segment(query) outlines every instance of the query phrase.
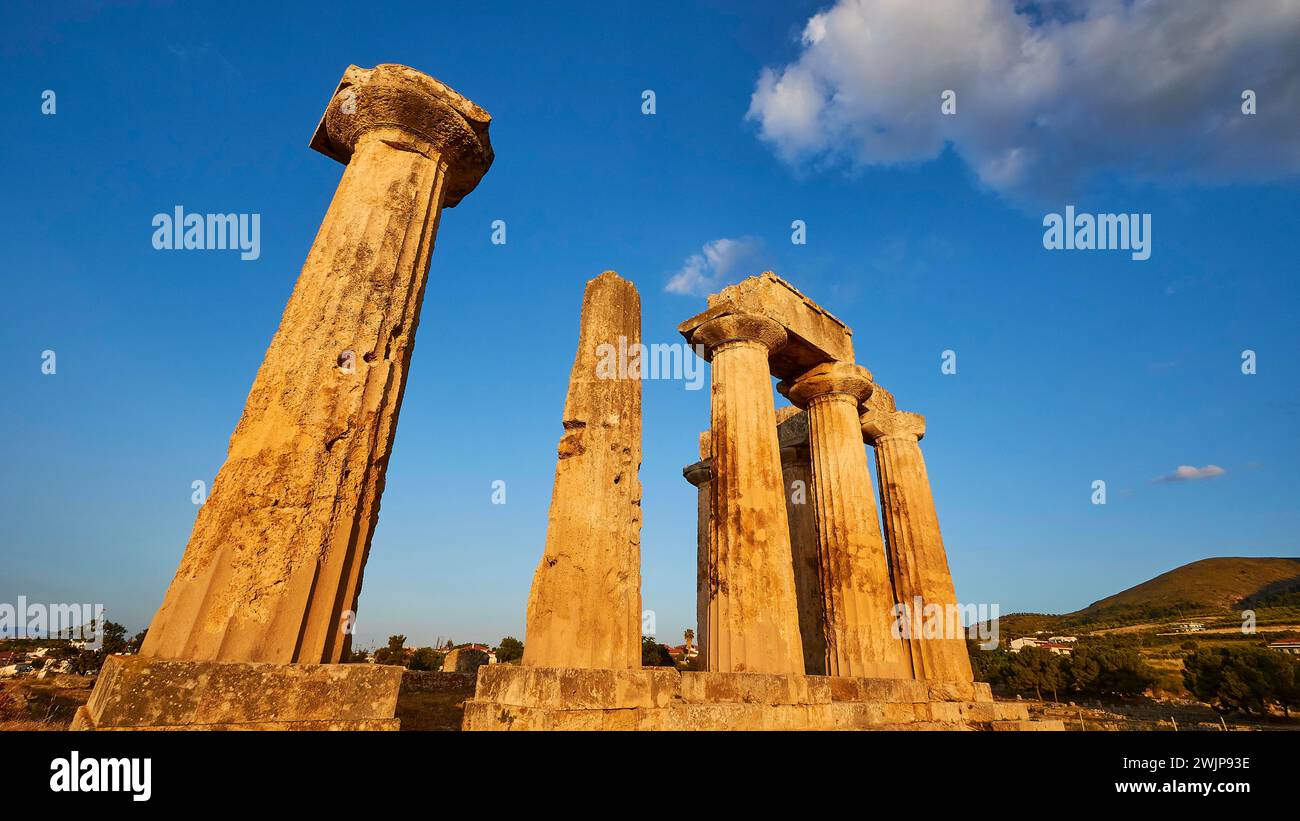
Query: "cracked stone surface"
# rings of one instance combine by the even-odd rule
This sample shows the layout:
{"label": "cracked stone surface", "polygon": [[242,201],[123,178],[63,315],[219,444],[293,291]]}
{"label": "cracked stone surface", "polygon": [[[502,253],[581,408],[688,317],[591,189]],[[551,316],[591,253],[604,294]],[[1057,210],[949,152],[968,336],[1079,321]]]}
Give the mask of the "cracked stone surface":
{"label": "cracked stone surface", "polygon": [[210,495],[199,512],[179,569],[149,630],[141,655],[174,659],[267,662],[338,662],[349,649],[350,635],[342,629],[353,619],[391,451],[441,209],[472,189],[491,162],[487,113],[431,78],[405,66],[382,65],[370,70],[350,67],[329,104],[311,146],[347,165],[255,380]]}
{"label": "cracked stone surface", "polygon": [[629,351],[640,342],[640,300],[634,285],[610,270],[587,283],[581,314],[579,338],[566,401],[544,553],[535,573],[528,603],[524,665],[546,667],[633,669],[641,665],[640,533],[641,523],[641,489],[638,475],[641,459],[641,382],[635,375],[606,373],[598,367],[607,359],[605,345]]}

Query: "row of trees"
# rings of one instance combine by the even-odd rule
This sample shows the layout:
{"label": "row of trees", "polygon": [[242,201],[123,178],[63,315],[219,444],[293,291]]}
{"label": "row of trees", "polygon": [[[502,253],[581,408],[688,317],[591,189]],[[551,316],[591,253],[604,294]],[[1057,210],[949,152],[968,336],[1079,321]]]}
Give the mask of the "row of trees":
{"label": "row of trees", "polygon": [[[456,648],[449,639],[443,648],[421,647],[410,651],[405,645],[407,639],[406,635],[394,635],[389,637],[387,645],[374,651],[374,661],[379,664],[402,666],[412,670],[438,671],[442,669],[446,653]],[[493,651],[499,663],[516,663],[522,659],[524,644],[516,638],[508,636],[502,639],[500,643]],[[365,662],[369,660],[368,654],[363,651],[354,651],[349,661],[354,662]]]}
{"label": "row of trees", "polygon": [[[138,653],[147,633],[147,629],[141,631],[131,638],[127,638],[127,630],[123,625],[110,621],[105,621],[100,632],[102,640],[99,650],[79,649],[69,645],[57,646],[50,651],[45,658],[32,660],[33,666],[38,669],[48,663],[67,660],[69,672],[80,675],[91,675],[98,671],[108,655]],[[89,631],[95,631],[96,625],[93,620],[88,624]]]}
{"label": "row of trees", "polygon": [[1273,705],[1280,707],[1289,718],[1291,709],[1300,708],[1300,659],[1262,647],[1200,648],[1185,658],[1183,676],[1185,686],[1195,697],[1222,712],[1239,712],[1248,714],[1267,715]]}
{"label": "row of trees", "polygon": [[1125,647],[1080,645],[1069,655],[1057,655],[1043,648],[1026,647],[1013,654],[1000,647],[991,651],[981,650],[976,643],[970,641],[971,662],[977,680],[987,682],[1000,689],[1027,696],[1032,695],[1041,700],[1044,693],[1050,694],[1053,700],[1060,701],[1060,694],[1097,695],[1140,695],[1156,681],[1157,675],[1135,648]]}
{"label": "row of trees", "polygon": [[643,636],[642,643],[642,667],[676,667],[676,663],[669,652],[669,648],[650,636]]}

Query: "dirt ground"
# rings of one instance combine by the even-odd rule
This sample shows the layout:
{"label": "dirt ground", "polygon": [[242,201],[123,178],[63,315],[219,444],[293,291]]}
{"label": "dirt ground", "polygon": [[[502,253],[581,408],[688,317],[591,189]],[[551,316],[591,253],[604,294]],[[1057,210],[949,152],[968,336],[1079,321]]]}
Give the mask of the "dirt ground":
{"label": "dirt ground", "polygon": [[45,679],[25,678],[0,681],[0,731],[13,730],[62,730],[67,729],[77,708],[88,700],[95,678],[72,675],[56,675]]}
{"label": "dirt ground", "polygon": [[1267,719],[1249,719],[1239,716],[1222,716],[1207,705],[1189,701],[1158,700],[1142,698],[1089,701],[1071,704],[1027,700],[1032,718],[1061,719],[1067,730],[1106,731],[1130,730],[1159,731],[1212,730],[1225,731],[1300,731],[1300,715],[1287,719],[1280,715]]}

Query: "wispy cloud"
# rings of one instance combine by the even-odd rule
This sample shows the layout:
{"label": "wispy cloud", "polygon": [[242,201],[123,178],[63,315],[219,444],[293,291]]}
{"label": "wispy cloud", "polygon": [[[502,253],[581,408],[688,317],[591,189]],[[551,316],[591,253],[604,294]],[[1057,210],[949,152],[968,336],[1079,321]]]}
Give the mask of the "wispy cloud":
{"label": "wispy cloud", "polygon": [[1219,466],[1211,464],[1203,467],[1197,467],[1185,465],[1180,466],[1172,473],[1157,477],[1154,481],[1158,483],[1189,481],[1208,479],[1224,475],[1227,471]]}
{"label": "wispy cloud", "polygon": [[[864,166],[922,162],[938,157],[950,144],[984,185],[1020,201],[1052,201],[1109,172],[1140,180],[1220,183],[1291,178],[1300,173],[1300,48],[1300,6],[1291,0],[1223,0],[1209,4],[1174,0],[1076,0],[1045,4],[990,0],[839,0],[807,21],[802,33],[802,49],[795,62],[761,70],[747,115],[777,154],[794,166],[846,164]],[[948,89],[956,92],[956,114],[943,115],[939,95]],[[1243,115],[1241,95],[1246,88],[1256,93],[1257,114]]]}
{"label": "wispy cloud", "polygon": [[685,260],[681,269],[671,276],[665,287],[665,292],[686,295],[707,295],[737,279],[761,272],[762,242],[756,238],[748,236],[737,238],[722,238],[705,243],[700,254],[693,254]]}

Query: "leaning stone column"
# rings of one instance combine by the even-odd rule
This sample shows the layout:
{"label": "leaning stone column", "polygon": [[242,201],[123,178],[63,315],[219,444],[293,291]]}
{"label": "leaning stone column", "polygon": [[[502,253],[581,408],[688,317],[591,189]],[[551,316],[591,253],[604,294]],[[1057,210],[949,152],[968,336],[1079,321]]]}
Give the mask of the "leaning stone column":
{"label": "leaning stone column", "polygon": [[487,113],[437,80],[402,65],[380,65],[373,69],[348,67],[312,141],[312,147],[347,165],[258,374],[209,497],[199,513],[177,573],[149,630],[141,655],[186,660],[327,663],[343,660],[379,508],[441,209],[454,206],[475,187],[492,162]]}
{"label": "leaning stone column", "polygon": [[640,343],[640,300],[634,285],[610,270],[587,282],[582,309],[579,338],[566,401],[544,554],[534,575],[527,611],[524,665],[539,667],[640,669],[641,663],[640,531],[641,525],[641,491],[638,474],[641,458],[641,382],[633,369],[602,368],[613,350],[633,351]]}
{"label": "leaning stone column", "polygon": [[807,408],[826,635],[826,673],[833,676],[876,677],[907,677],[909,672],[902,642],[891,632],[894,598],[874,501],[857,408],[873,388],[870,373],[859,365],[838,362],[819,365],[780,387],[795,405]]}
{"label": "leaning stone column", "polygon": [[916,679],[969,683],[973,678],[965,636],[955,610],[957,602],[928,477],[919,443],[925,432],[924,416],[894,410],[893,401],[887,394],[871,404],[861,419],[862,434],[874,447],[880,483],[880,494],[896,596],[909,616],[906,644]]}
{"label": "leaning stone column", "polygon": [[773,320],[754,314],[729,314],[706,321],[692,332],[690,344],[703,344],[711,364],[711,434],[713,473],[711,484],[711,558],[708,574],[710,588],[707,671],[803,674],[804,670],[785,504],[783,500],[781,467],[768,356],[786,342],[786,331]]}

